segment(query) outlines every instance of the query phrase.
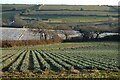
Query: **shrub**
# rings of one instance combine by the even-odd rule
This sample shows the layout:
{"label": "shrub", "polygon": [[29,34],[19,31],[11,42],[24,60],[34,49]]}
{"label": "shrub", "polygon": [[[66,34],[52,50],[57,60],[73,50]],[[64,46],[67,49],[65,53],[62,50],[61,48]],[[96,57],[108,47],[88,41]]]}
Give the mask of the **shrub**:
{"label": "shrub", "polygon": [[49,44],[62,42],[62,39],[56,35],[55,34],[54,38],[47,40],[48,39],[35,40],[3,40],[2,43],[2,47],[10,47],[23,46],[28,46],[26,45],[30,46],[28,45],[34,45],[32,46],[37,45],[42,45]]}

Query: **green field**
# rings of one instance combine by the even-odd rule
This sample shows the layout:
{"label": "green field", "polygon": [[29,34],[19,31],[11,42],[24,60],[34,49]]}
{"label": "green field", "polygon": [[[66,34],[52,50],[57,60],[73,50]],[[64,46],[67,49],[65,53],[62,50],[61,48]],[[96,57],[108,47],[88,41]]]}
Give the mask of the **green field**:
{"label": "green field", "polygon": [[50,10],[61,10],[59,9],[66,10],[64,9],[69,10],[80,10],[82,8],[86,10],[110,10],[111,9],[112,11],[113,8],[105,6],[101,6],[93,5],[85,5],[87,6],[81,5],[44,5],[40,8],[43,10],[47,10],[45,9]]}
{"label": "green field", "polygon": [[35,7],[34,5],[26,4],[2,4],[2,10],[13,10],[11,9],[16,8],[16,10],[23,10],[23,9]]}
{"label": "green field", "polygon": [[[0,57],[0,61],[1,65],[0,66],[0,71],[1,69],[0,76],[2,73],[2,78],[120,78],[120,72],[119,57],[120,57],[118,49],[119,47],[118,42],[112,41],[111,42],[107,41],[95,42],[89,39],[87,40],[91,42],[67,42],[52,44],[46,45],[26,46],[6,48],[0,48],[0,50],[2,53]],[[8,24],[14,21],[17,22],[18,20],[18,25],[12,24],[16,27],[20,25],[21,26],[33,28],[35,27],[39,29],[39,27],[48,29],[49,28],[55,30],[59,30],[64,29],[62,30],[70,29],[75,30],[80,32],[80,29],[89,28],[87,29],[94,27],[99,30],[104,30],[112,32],[118,28],[118,11],[117,6],[113,6],[87,5],[39,5],[11,4],[6,4],[2,5],[2,17],[4,22],[3,26],[12,26]],[[20,21],[22,25],[19,24],[19,23]],[[23,23],[26,21],[25,25]],[[16,17],[16,21],[15,21],[15,17]]]}
{"label": "green field", "polygon": [[[3,10],[2,15],[3,13],[3,19],[7,19],[7,21],[11,20],[10,21],[14,20],[14,16],[18,14],[20,14],[20,18],[25,19],[34,19],[38,20],[38,19],[53,26],[53,23],[55,24],[54,26],[59,25],[59,24],[63,26],[64,26],[63,23],[66,23],[66,25],[73,26],[68,23],[73,23],[75,27],[76,25],[77,27],[77,23],[75,26],[74,22],[78,22],[80,25],[82,21],[83,22],[84,22],[85,27],[87,23],[88,26],[90,21],[92,25],[96,24],[100,24],[100,28],[101,26],[102,28],[103,24],[109,20],[113,20],[111,21],[113,22],[118,19],[118,11],[117,6],[107,6],[91,5],[27,5],[23,4],[22,6],[22,4],[16,5],[9,5],[11,4],[7,5],[8,4],[4,5],[1,6],[3,6]],[[12,9],[13,9],[15,8],[17,9],[13,11]],[[109,24],[105,24],[104,26],[107,26]],[[23,12],[25,11],[29,10],[28,11],[30,12]],[[5,10],[7,11],[4,11]],[[44,20],[45,19],[47,20]]]}
{"label": "green field", "polygon": [[10,11],[8,12],[2,12],[2,17],[4,17],[4,19],[8,19],[13,20],[15,15],[21,12],[19,11]]}
{"label": "green field", "polygon": [[[91,78],[89,77],[98,78],[120,78],[119,73],[120,69],[119,71],[118,56],[119,58],[118,49],[118,43],[116,42],[81,42],[79,43],[63,43],[53,44],[41,46],[37,46],[31,47],[33,46],[26,47],[28,46],[24,47],[8,48],[2,49],[2,57],[1,55],[2,61],[2,65],[1,67],[3,71],[3,77],[8,77],[8,75],[12,77],[32,77],[47,78],[49,74],[49,77],[58,78],[62,77],[63,78],[67,77],[70,78],[70,77],[75,78]],[[73,74],[74,76],[74,77],[72,76]]]}

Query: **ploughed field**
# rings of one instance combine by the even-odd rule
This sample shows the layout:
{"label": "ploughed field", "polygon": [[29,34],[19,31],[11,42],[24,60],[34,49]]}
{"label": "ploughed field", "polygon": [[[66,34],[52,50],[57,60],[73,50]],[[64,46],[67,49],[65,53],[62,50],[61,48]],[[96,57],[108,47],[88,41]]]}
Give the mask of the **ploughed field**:
{"label": "ploughed field", "polygon": [[56,73],[60,73],[62,71],[67,71],[76,70],[79,72],[83,71],[81,72],[92,70],[108,71],[113,72],[119,72],[119,68],[118,59],[119,56],[118,51],[118,43],[116,42],[83,42],[79,43],[69,43],[53,44],[41,46],[37,46],[31,47],[33,46],[26,47],[10,48],[0,49],[2,50],[1,61],[2,65],[0,67],[1,68],[3,73],[6,73],[2,75],[5,76],[6,76],[5,74],[13,73],[16,72],[23,73],[42,74],[46,72],[47,71],[51,71]]}

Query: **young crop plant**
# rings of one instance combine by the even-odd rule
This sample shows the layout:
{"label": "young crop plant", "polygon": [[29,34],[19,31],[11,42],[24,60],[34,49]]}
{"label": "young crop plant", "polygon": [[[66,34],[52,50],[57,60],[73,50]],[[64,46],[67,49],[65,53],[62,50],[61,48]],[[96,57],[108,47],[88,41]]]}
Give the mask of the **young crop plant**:
{"label": "young crop plant", "polygon": [[10,67],[7,65],[10,65],[15,59],[16,58],[20,55],[21,51],[22,50],[18,51],[13,55],[9,58],[3,62],[2,63],[3,68],[8,67]]}
{"label": "young crop plant", "polygon": [[57,57],[52,55],[53,54],[51,54],[47,52],[45,53],[58,63],[63,66],[68,70],[74,69],[74,67],[69,64],[66,63]]}
{"label": "young crop plant", "polygon": [[28,71],[29,63],[29,57],[30,51],[29,50],[25,53],[25,57],[20,68],[20,71],[24,72],[28,72],[29,70]]}
{"label": "young crop plant", "polygon": [[[8,71],[13,72],[13,71],[16,71],[16,70],[21,60],[22,60],[23,56],[25,55],[26,51],[24,51],[20,53],[21,55],[19,56],[19,58],[8,68]],[[18,53],[19,54],[19,53]]]}
{"label": "young crop plant", "polygon": [[32,53],[34,65],[34,70],[37,71],[42,71],[38,61],[36,56],[35,53],[36,52],[30,51]]}
{"label": "young crop plant", "polygon": [[47,56],[45,52],[41,51],[40,54],[44,55],[44,56],[48,62],[57,68],[57,69],[54,70],[57,71],[55,70],[59,71],[64,70],[64,68],[59,64],[48,56]]}
{"label": "young crop plant", "polygon": [[50,66],[41,55],[38,51],[34,50],[34,52],[37,56],[40,62],[38,63],[41,63],[44,71],[49,70],[50,70]]}

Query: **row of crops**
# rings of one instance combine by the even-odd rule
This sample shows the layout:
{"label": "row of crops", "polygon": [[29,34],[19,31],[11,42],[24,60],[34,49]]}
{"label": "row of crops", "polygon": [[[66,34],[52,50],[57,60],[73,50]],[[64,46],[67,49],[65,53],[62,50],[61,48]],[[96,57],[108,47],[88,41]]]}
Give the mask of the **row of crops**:
{"label": "row of crops", "polygon": [[[78,48],[74,49],[66,49],[65,51],[61,49],[59,50],[39,50],[41,49],[33,50],[17,50],[11,51],[13,50],[6,52],[8,51],[4,51],[5,55],[4,53],[0,58],[2,58],[1,62],[2,64],[1,69],[2,67],[3,72],[12,72],[16,71],[21,72],[26,72],[30,71],[36,73],[41,72],[39,73],[43,73],[45,71],[51,70],[56,72],[60,72],[62,70],[81,70],[79,71],[84,70],[96,69],[101,70],[118,71],[119,69],[119,65],[117,63],[117,55],[116,51],[108,51],[110,50],[103,51],[97,50],[99,51],[92,50],[94,51],[87,51],[80,49],[82,48]],[[110,56],[111,54],[111,58]]]}

